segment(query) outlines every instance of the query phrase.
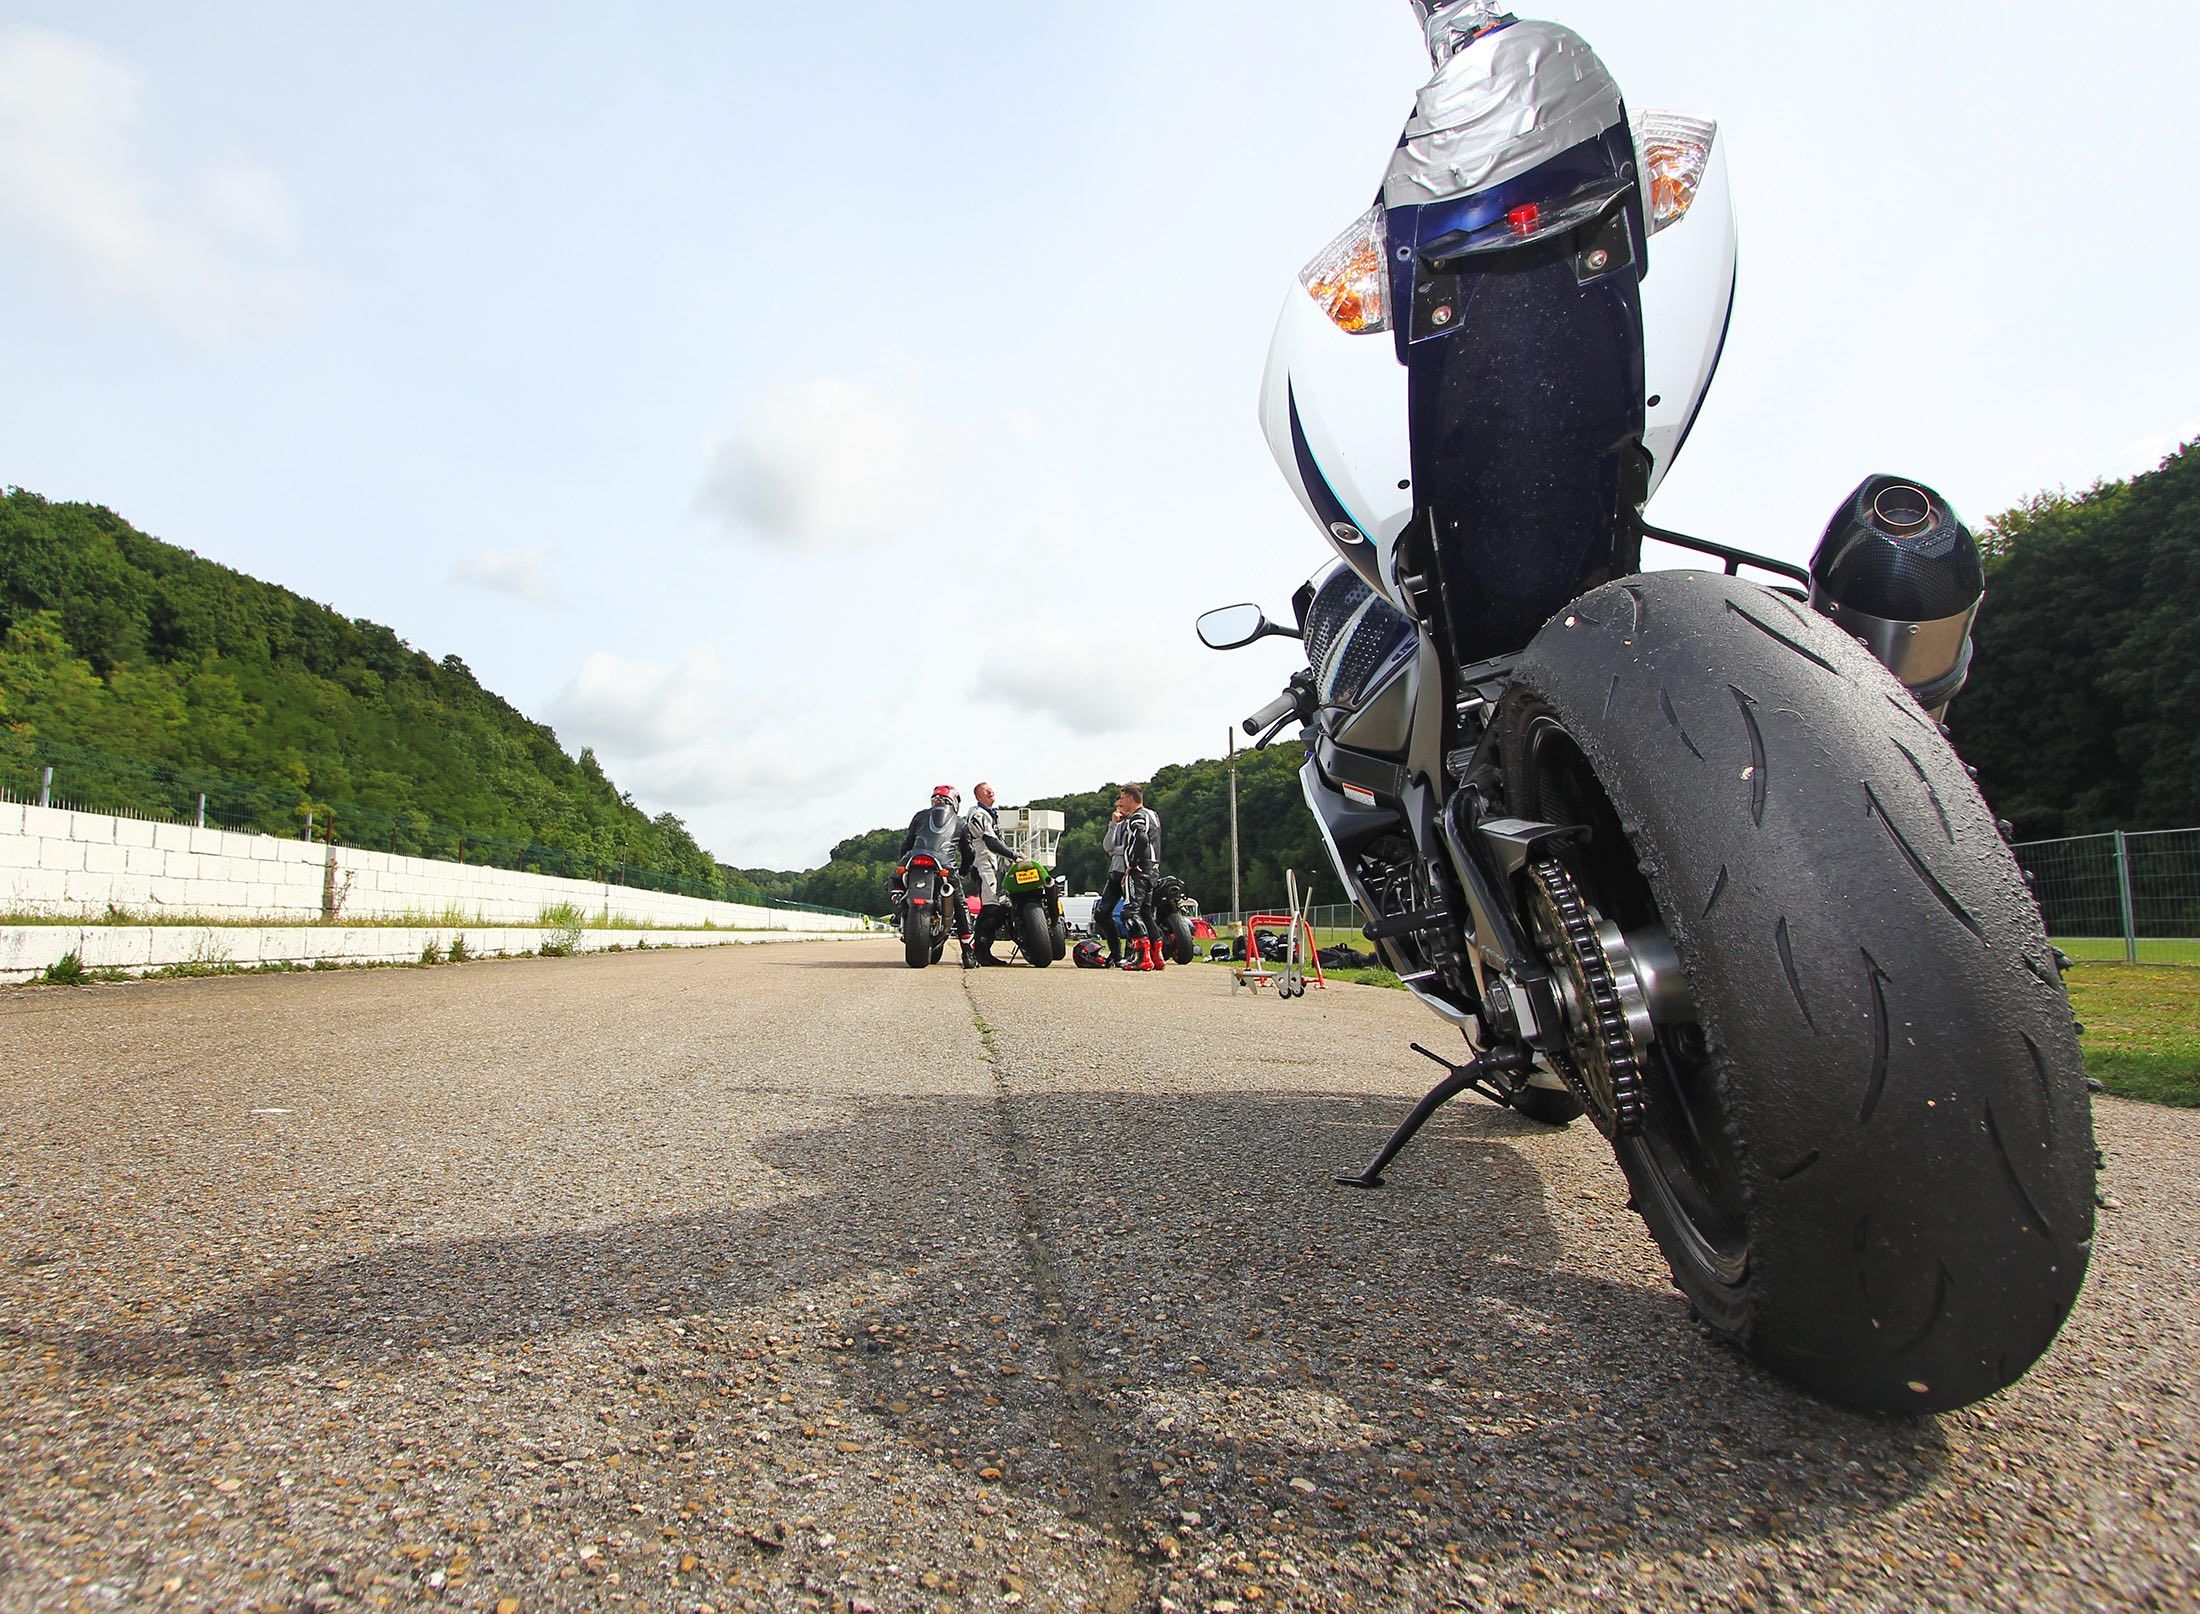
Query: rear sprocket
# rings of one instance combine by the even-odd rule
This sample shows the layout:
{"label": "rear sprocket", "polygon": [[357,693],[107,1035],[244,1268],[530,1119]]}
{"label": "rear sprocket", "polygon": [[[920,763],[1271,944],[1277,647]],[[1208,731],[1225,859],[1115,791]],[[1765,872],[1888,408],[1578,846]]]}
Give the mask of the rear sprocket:
{"label": "rear sprocket", "polygon": [[1639,1132],[1646,1106],[1636,1038],[1622,994],[1626,960],[1612,957],[1607,946],[1617,934],[1586,901],[1566,866],[1555,857],[1530,864],[1530,916],[1537,943],[1554,975],[1565,1023],[1566,1050],[1552,1060],[1608,1138]]}

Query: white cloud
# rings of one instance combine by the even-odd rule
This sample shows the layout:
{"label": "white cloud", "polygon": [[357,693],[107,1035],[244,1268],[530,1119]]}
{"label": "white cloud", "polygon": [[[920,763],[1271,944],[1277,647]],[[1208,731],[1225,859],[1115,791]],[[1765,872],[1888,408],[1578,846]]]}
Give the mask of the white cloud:
{"label": "white cloud", "polygon": [[1089,627],[1057,627],[1035,624],[1000,637],[989,636],[975,670],[971,697],[1027,714],[1048,717],[1079,737],[1128,733],[1164,716],[1174,699],[1183,657],[1165,650],[1151,627],[1104,636]]}
{"label": "white cloud", "polygon": [[550,580],[548,568],[560,553],[554,545],[535,545],[506,550],[490,550],[461,558],[452,568],[453,579],[542,604],[558,603],[560,595]]}
{"label": "white cloud", "polygon": [[636,760],[659,757],[697,744],[729,729],[738,709],[726,693],[724,672],[712,650],[690,651],[676,666],[629,660],[601,651],[591,654],[549,707],[551,724],[571,741],[592,746],[602,755]]}
{"label": "white cloud", "polygon": [[[621,770],[620,783],[641,798],[686,809],[799,802],[847,784],[857,772],[853,762],[793,755],[770,743],[718,738],[639,760]],[[731,856],[730,849],[717,848],[721,856]]]}
{"label": "white cloud", "polygon": [[143,74],[87,42],[45,28],[0,28],[0,235],[45,260],[81,297],[145,313],[198,341],[224,342],[287,325],[305,310],[306,280],[277,262],[292,240],[290,207],[279,178],[258,164],[229,164],[204,168],[171,188],[156,173],[140,130]]}
{"label": "white cloud", "polygon": [[875,541],[899,535],[936,497],[935,465],[944,445],[941,434],[868,387],[823,379],[780,389],[759,400],[734,431],[712,450],[698,501],[699,509],[735,533],[790,547]]}

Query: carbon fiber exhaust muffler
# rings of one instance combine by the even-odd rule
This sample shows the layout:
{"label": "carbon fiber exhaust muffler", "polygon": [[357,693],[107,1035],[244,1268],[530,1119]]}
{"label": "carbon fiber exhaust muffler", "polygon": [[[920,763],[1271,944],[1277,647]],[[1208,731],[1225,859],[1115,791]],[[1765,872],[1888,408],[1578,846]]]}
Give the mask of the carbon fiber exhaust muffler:
{"label": "carbon fiber exhaust muffler", "polygon": [[1877,474],[1860,483],[1829,524],[1810,562],[1809,603],[1863,643],[1888,667],[1937,722],[1966,681],[1972,657],[1970,630],[1983,594],[1983,572],[1976,540],[1945,499],[1921,483]]}

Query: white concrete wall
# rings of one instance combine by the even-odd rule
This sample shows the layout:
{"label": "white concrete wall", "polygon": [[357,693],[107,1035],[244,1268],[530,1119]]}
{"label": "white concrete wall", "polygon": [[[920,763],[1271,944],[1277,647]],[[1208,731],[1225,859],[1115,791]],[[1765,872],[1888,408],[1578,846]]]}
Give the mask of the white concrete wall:
{"label": "white concrete wall", "polygon": [[595,882],[317,844],[0,801],[0,913],[101,920],[114,908],[133,916],[308,922],[322,919],[326,863],[335,857],[338,920],[416,917],[484,925],[534,926],[544,907],[568,902],[588,916],[649,925],[809,931],[862,930],[861,919],[713,901]]}
{"label": "white concrete wall", "polygon": [[[417,962],[430,941],[446,955],[454,937],[463,936],[470,955],[478,958],[537,953],[545,940],[565,941],[565,932],[529,927],[282,925],[36,925],[0,925],[0,984],[32,980],[73,951],[85,971],[118,970],[135,975],[174,966],[225,966],[402,963]],[[860,933],[847,931],[779,930],[612,930],[584,929],[574,951],[816,941],[838,942],[855,939]]]}

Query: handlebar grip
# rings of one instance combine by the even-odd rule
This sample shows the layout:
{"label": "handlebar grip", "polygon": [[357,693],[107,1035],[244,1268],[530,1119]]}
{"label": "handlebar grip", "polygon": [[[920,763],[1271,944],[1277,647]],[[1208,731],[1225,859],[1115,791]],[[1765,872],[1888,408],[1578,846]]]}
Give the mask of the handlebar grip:
{"label": "handlebar grip", "polygon": [[1242,727],[1247,734],[1257,734],[1264,729],[1297,711],[1297,695],[1295,691],[1287,690],[1273,701],[1254,714],[1243,720]]}

